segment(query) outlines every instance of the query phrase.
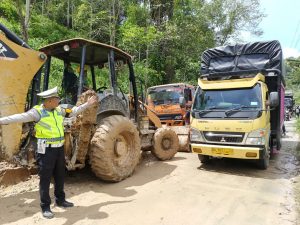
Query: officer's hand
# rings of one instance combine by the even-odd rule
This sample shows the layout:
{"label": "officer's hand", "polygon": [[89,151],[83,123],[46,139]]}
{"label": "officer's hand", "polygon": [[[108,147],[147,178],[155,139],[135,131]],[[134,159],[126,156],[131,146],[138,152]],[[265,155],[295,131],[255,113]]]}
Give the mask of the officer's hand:
{"label": "officer's hand", "polygon": [[91,96],[87,101],[88,104],[91,105],[95,104],[99,101],[98,100],[97,96]]}

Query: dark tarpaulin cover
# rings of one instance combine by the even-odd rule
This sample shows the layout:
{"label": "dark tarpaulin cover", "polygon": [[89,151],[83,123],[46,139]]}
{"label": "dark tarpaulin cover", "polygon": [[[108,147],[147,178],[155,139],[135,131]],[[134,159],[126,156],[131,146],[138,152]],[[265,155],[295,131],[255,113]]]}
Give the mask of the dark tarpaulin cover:
{"label": "dark tarpaulin cover", "polygon": [[218,47],[206,50],[202,55],[201,64],[201,74],[224,73],[237,72],[242,71],[253,70],[276,69],[280,71],[281,75],[283,70],[282,57],[282,51],[280,43],[275,40],[274,41],[262,42],[257,42],[244,44],[240,44],[225,46]]}

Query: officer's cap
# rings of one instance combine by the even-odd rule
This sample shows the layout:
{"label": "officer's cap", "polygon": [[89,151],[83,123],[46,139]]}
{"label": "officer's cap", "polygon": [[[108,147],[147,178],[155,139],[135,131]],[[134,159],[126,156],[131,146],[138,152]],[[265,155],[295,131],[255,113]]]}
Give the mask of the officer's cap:
{"label": "officer's cap", "polygon": [[57,91],[58,93],[58,88],[56,87],[53,88],[48,90],[37,94],[39,96],[43,98],[43,99],[52,98],[50,97],[55,97],[59,98],[58,94]]}

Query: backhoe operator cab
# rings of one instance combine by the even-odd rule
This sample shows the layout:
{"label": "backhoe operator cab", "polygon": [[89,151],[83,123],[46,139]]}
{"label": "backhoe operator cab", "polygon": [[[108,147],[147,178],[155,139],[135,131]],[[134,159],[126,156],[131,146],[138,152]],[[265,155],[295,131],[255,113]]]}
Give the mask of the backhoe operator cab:
{"label": "backhoe operator cab", "polygon": [[[133,71],[133,66],[131,60],[131,56],[121,50],[111,46],[104,44],[83,39],[77,38],[75,39],[67,40],[48,45],[39,50],[44,52],[48,57],[45,67],[45,72],[43,80],[43,90],[47,90],[49,85],[49,79],[51,72],[51,65],[56,66],[58,59],[62,61],[64,65],[63,73],[59,75],[61,83],[62,89],[61,95],[62,99],[62,103],[69,104],[76,104],[83,92],[88,90],[92,90],[97,93],[100,102],[102,103],[97,112],[97,117],[106,117],[102,114],[109,114],[110,111],[114,111],[118,115],[129,116],[131,110],[133,120],[137,122],[137,113],[133,106],[130,110],[128,97],[124,91],[129,89],[122,90],[121,85],[118,84],[118,76],[125,76],[131,86],[131,96],[134,101],[137,97],[136,93],[135,79]],[[55,63],[51,63],[54,57]],[[75,72],[79,72],[78,76]]]}

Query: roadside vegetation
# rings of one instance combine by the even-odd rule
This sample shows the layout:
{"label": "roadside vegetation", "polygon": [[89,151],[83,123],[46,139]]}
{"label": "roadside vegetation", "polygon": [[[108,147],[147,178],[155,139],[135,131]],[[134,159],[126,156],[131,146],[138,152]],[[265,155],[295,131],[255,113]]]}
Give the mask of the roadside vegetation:
{"label": "roadside vegetation", "polygon": [[[289,58],[285,60],[286,68],[286,81],[287,87],[286,89],[292,90],[294,95],[295,103],[296,105],[300,105],[300,57],[296,58]],[[297,129],[300,133],[299,121],[298,119],[297,122]]]}
{"label": "roadside vegetation", "polygon": [[300,120],[298,118],[296,124],[296,128],[298,132],[299,134],[300,132]]}
{"label": "roadside vegetation", "polygon": [[[286,90],[288,89],[293,91],[295,101],[295,105],[300,105],[300,61],[300,57],[296,58],[289,58],[285,60],[286,70]],[[296,130],[299,135],[300,133],[300,119],[298,118],[296,118]],[[297,158],[300,159],[300,151],[299,147],[300,147],[299,145],[295,152]]]}

